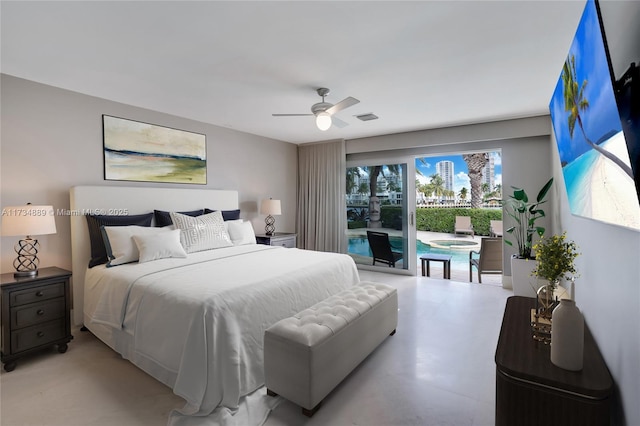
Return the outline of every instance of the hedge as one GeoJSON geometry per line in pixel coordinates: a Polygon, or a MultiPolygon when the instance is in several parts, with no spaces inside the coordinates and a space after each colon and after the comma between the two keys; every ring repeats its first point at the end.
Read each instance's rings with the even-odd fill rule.
{"type": "MultiPolygon", "coordinates": [[[[426,231],[446,233],[454,234],[455,216],[471,216],[471,221],[476,235],[489,236],[490,220],[502,220],[502,209],[480,209],[458,208],[416,208],[416,229],[420,231],[426,231]]],[[[398,206],[383,206],[381,208],[381,214],[382,226],[385,228],[402,230],[402,207],[398,206]]],[[[349,229],[366,227],[366,222],[358,221],[348,222],[349,229]]]]}
{"type": "Polygon", "coordinates": [[[471,220],[475,234],[489,236],[490,220],[502,220],[502,209],[481,209],[459,208],[418,208],[416,212],[416,226],[417,230],[447,233],[454,233],[455,216],[471,216],[471,220]]]}

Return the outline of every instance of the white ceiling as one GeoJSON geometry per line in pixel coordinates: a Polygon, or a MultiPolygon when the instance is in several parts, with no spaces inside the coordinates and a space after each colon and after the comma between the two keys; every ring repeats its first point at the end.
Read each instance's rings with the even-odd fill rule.
{"type": "Polygon", "coordinates": [[[3,73],[115,101],[289,142],[300,143],[339,138],[347,139],[545,114],[584,6],[584,1],[513,1],[320,1],[274,2],[270,1],[130,2],[1,2],[1,69],[3,73]],[[336,115],[351,125],[322,132],[316,128],[312,117],[272,117],[271,113],[308,113],[312,104],[321,101],[314,90],[320,86],[332,89],[325,101],[335,103],[350,95],[362,101],[336,115]],[[373,112],[380,119],[364,123],[353,116],[373,112]]]}

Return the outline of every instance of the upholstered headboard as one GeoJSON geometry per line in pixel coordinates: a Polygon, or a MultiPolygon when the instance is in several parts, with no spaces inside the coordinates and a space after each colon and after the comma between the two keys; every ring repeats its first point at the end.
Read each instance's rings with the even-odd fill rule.
{"type": "Polygon", "coordinates": [[[89,236],[85,214],[121,215],[126,214],[131,215],[151,212],[155,210],[176,211],[186,211],[204,208],[216,210],[234,210],[239,208],[238,192],[231,190],[133,187],[113,186],[77,186],[70,189],[71,229],[72,255],[74,323],[78,326],[83,323],[84,278],[90,257],[90,247],[89,236]]]}

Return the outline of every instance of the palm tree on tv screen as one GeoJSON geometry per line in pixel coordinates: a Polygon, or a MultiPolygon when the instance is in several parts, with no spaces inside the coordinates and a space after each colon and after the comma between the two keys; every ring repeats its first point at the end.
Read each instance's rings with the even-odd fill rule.
{"type": "Polygon", "coordinates": [[[586,78],[579,86],[577,82],[575,63],[575,54],[568,57],[563,66],[562,76],[563,86],[563,94],[565,106],[565,111],[569,113],[567,118],[570,137],[573,138],[575,124],[577,123],[586,141],[592,148],[612,161],[620,167],[633,179],[633,174],[632,169],[619,158],[590,140],[587,136],[584,129],[581,113],[585,111],[589,108],[589,101],[584,97],[584,92],[588,82],[586,78]]]}

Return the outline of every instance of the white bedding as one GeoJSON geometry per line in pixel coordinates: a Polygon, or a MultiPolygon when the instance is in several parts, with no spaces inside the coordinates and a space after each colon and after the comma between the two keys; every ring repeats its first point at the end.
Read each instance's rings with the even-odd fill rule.
{"type": "Polygon", "coordinates": [[[186,259],[165,259],[141,264],[135,263],[109,268],[102,266],[92,268],[86,273],[84,310],[91,323],[120,330],[132,336],[133,349],[124,356],[158,379],[172,387],[175,393],[188,402],[181,412],[186,415],[205,416],[212,414],[223,423],[238,408],[242,398],[263,386],[263,334],[265,329],[280,319],[290,316],[358,282],[358,274],[353,260],[345,255],[258,245],[246,245],[190,254],[186,259]]]}

